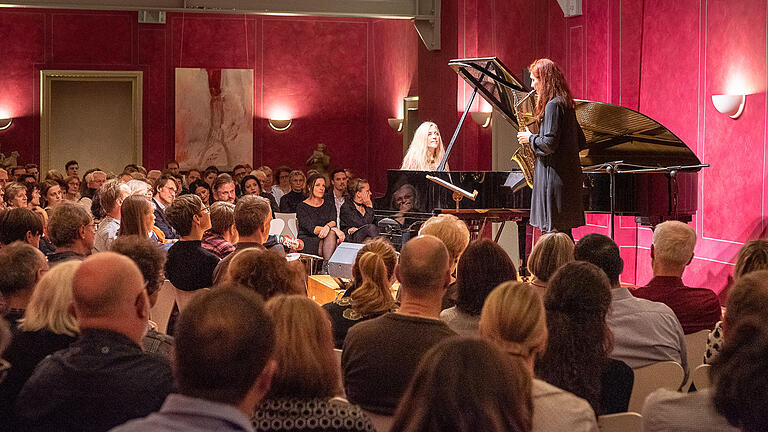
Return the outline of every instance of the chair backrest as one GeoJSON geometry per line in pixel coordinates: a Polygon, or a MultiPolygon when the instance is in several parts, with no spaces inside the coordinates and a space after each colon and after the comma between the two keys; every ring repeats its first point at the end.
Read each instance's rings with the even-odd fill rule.
{"type": "Polygon", "coordinates": [[[192,291],[185,291],[175,288],[176,303],[178,306],[180,313],[184,309],[189,302],[198,294],[206,292],[210,290],[210,288],[204,288],[192,291]]]}
{"type": "Polygon", "coordinates": [[[274,219],[278,219],[283,220],[285,224],[281,234],[292,237],[297,237],[298,233],[296,215],[295,213],[282,213],[276,212],[274,215],[274,219]]]}
{"type": "Polygon", "coordinates": [[[150,310],[150,319],[157,324],[157,331],[164,334],[167,334],[167,327],[175,302],[175,288],[167,279],[162,285],[161,285],[155,305],[150,310]]]}
{"type": "Polygon", "coordinates": [[[379,432],[388,432],[391,428],[393,424],[394,420],[394,416],[387,416],[371,412],[372,411],[363,410],[370,420],[373,425],[375,430],[379,432]]]}
{"type": "Polygon", "coordinates": [[[711,365],[707,364],[703,364],[696,367],[691,375],[694,384],[697,390],[702,390],[711,387],[710,371],[711,365]]]}
{"type": "MultiPolygon", "coordinates": [[[[685,340],[687,355],[687,361],[689,370],[693,370],[704,362],[704,357],[706,350],[707,340],[710,330],[703,330],[698,332],[686,335],[685,336],[685,340]]],[[[684,384],[683,391],[687,391],[693,382],[693,374],[689,374],[688,381],[684,384]]]]}
{"type": "Polygon", "coordinates": [[[622,413],[599,416],[597,421],[600,432],[642,432],[642,417],[640,414],[633,412],[622,413]]]}
{"type": "Polygon", "coordinates": [[[272,219],[270,226],[269,235],[281,235],[285,227],[285,220],[281,219],[272,219]]]}
{"type": "Polygon", "coordinates": [[[663,388],[674,391],[678,390],[683,382],[684,376],[684,371],[682,367],[679,363],[672,361],[665,361],[652,364],[638,369],[634,369],[634,380],[631,397],[629,402],[628,411],[637,413],[641,412],[646,397],[656,389],[663,388]]]}

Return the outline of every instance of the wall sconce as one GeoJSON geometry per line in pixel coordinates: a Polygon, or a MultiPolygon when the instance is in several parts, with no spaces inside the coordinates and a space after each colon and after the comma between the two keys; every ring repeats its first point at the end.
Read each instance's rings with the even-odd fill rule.
{"type": "Polygon", "coordinates": [[[745,95],[712,95],[712,102],[717,111],[734,119],[738,118],[742,114],[745,103],[745,95]]]}
{"type": "Polygon", "coordinates": [[[471,116],[474,122],[481,126],[483,128],[487,128],[491,124],[492,114],[491,112],[471,112],[471,116]]]}
{"type": "Polygon", "coordinates": [[[403,127],[403,119],[393,118],[388,118],[388,123],[391,128],[397,132],[401,132],[403,127]]]}
{"type": "Polygon", "coordinates": [[[273,130],[278,131],[282,131],[286,130],[290,127],[292,123],[292,119],[269,119],[268,121],[269,125],[273,130]]]}
{"type": "Polygon", "coordinates": [[[9,128],[11,126],[13,118],[8,118],[6,119],[0,119],[0,130],[4,130],[9,128]]]}

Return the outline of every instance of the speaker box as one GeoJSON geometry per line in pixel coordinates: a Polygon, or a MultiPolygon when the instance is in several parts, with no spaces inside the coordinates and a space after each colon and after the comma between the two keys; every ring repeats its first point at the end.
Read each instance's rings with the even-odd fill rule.
{"type": "Polygon", "coordinates": [[[352,268],[358,252],[364,245],[359,243],[343,242],[337,248],[334,252],[329,261],[328,270],[330,276],[339,278],[350,279],[352,278],[352,268]]]}

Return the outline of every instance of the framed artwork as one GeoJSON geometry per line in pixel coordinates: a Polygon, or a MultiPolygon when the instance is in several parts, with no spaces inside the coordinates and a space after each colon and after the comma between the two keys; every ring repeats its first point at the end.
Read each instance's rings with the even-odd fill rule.
{"type": "Polygon", "coordinates": [[[239,163],[251,163],[253,159],[253,69],[220,69],[176,68],[175,73],[175,157],[182,169],[198,168],[203,169],[212,165],[222,169],[229,169],[239,163]]]}

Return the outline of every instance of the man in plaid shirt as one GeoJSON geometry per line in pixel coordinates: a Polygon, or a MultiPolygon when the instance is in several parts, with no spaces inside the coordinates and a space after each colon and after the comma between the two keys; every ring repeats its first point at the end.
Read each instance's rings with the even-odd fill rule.
{"type": "Polygon", "coordinates": [[[234,223],[234,213],[235,205],[225,201],[220,201],[215,203],[210,207],[211,223],[211,228],[203,236],[201,246],[217,255],[221,260],[234,251],[235,247],[234,245],[238,240],[238,232],[234,223]]]}

